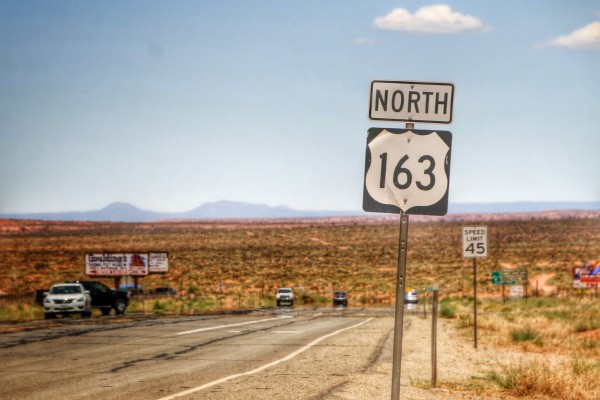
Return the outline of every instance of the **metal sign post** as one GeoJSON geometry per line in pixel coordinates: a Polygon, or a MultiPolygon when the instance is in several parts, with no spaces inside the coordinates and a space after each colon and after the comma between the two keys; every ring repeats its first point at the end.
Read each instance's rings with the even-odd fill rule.
{"type": "Polygon", "coordinates": [[[473,258],[473,279],[474,301],[474,306],[473,304],[474,310],[474,348],[477,349],[477,294],[477,266],[476,262],[477,258],[473,258]]]}
{"type": "Polygon", "coordinates": [[[463,257],[473,258],[473,286],[474,294],[473,298],[474,303],[473,307],[474,319],[474,348],[477,349],[477,266],[476,259],[479,257],[487,257],[487,227],[483,226],[475,227],[471,226],[469,227],[463,227],[462,241],[463,245],[463,257]]]}
{"type": "Polygon", "coordinates": [[[439,283],[434,285],[433,296],[432,321],[432,332],[431,336],[432,340],[431,358],[432,364],[432,372],[431,385],[435,388],[437,384],[437,331],[438,309],[439,283]]]}
{"type": "Polygon", "coordinates": [[[399,241],[398,264],[396,290],[395,322],[394,331],[393,363],[392,374],[392,400],[399,399],[400,395],[401,361],[402,351],[403,327],[404,305],[404,299],[406,268],[406,262],[408,234],[408,228],[409,218],[407,214],[401,212],[400,217],[400,232],[399,241]]]}

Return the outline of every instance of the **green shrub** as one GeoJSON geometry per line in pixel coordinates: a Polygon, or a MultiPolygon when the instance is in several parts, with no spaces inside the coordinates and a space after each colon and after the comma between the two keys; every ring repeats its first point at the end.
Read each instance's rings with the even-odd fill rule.
{"type": "Polygon", "coordinates": [[[156,300],[153,305],[153,312],[156,314],[163,314],[166,308],[166,303],[163,302],[159,300],[156,300]]]}
{"type": "Polygon", "coordinates": [[[514,342],[533,341],[537,339],[540,333],[529,327],[522,329],[516,328],[510,331],[511,337],[514,342]]]}
{"type": "Polygon", "coordinates": [[[459,316],[459,328],[468,328],[473,326],[474,324],[473,316],[470,314],[463,314],[459,316]]]}
{"type": "Polygon", "coordinates": [[[590,318],[586,320],[581,320],[576,323],[575,331],[578,332],[582,332],[594,330],[600,328],[600,319],[596,319],[590,318]]]}
{"type": "Polygon", "coordinates": [[[457,306],[456,304],[443,302],[440,306],[440,308],[439,315],[443,318],[455,318],[456,316],[457,306]]]}

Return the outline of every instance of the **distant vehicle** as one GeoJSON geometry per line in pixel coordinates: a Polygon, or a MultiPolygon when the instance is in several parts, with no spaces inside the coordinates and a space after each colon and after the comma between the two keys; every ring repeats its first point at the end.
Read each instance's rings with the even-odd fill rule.
{"type": "Polygon", "coordinates": [[[335,291],[333,295],[333,305],[336,306],[342,306],[347,307],[348,303],[348,299],[347,294],[345,291],[335,291]]]}
{"type": "Polygon", "coordinates": [[[127,307],[129,305],[130,297],[129,293],[125,291],[117,290],[112,289],[100,282],[96,281],[87,281],[82,280],[78,281],[73,281],[69,283],[81,283],[85,289],[88,290],[92,300],[92,307],[100,309],[103,315],[109,315],[111,310],[114,309],[116,315],[124,314],[127,307]]]}
{"type": "Polygon", "coordinates": [[[154,291],[155,294],[167,295],[168,296],[175,296],[177,295],[177,291],[174,289],[170,287],[166,286],[162,287],[157,287],[154,291]]]}
{"type": "Polygon", "coordinates": [[[45,319],[53,319],[59,314],[63,315],[79,313],[82,318],[91,316],[92,302],[90,292],[84,288],[83,284],[77,283],[61,283],[53,285],[47,293],[43,302],[44,312],[45,319]]]}
{"type": "Polygon", "coordinates": [[[138,285],[137,288],[136,288],[134,284],[130,284],[128,285],[121,285],[119,286],[119,290],[125,291],[130,293],[131,294],[141,294],[143,293],[143,289],[142,285],[138,285]]]}
{"type": "Polygon", "coordinates": [[[34,300],[35,304],[36,304],[43,307],[44,300],[49,291],[49,289],[45,288],[47,289],[35,289],[34,296],[34,300]]]}
{"type": "Polygon", "coordinates": [[[410,289],[404,292],[404,303],[407,304],[417,304],[418,302],[418,293],[417,291],[413,289],[413,290],[410,289]]]}
{"type": "Polygon", "coordinates": [[[290,288],[279,288],[276,294],[276,298],[277,306],[286,305],[293,306],[295,298],[294,291],[290,288]]]}

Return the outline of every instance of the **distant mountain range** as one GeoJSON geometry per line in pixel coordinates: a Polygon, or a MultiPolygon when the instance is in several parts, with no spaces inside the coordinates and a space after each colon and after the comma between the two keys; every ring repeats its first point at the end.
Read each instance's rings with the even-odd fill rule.
{"type": "MultiPolygon", "coordinates": [[[[285,206],[273,207],[265,205],[241,202],[225,201],[219,201],[204,204],[192,210],[185,212],[160,212],[144,210],[128,203],[113,203],[100,210],[71,212],[12,214],[0,214],[0,218],[69,221],[104,221],[127,222],[149,222],[163,220],[205,219],[230,219],[241,218],[246,219],[269,218],[290,218],[354,216],[373,215],[360,211],[316,211],[296,210],[285,206]]],[[[458,203],[449,205],[449,214],[478,213],[509,213],[538,212],[558,210],[600,210],[600,201],[594,202],[522,202],[500,203],[458,203]]]]}

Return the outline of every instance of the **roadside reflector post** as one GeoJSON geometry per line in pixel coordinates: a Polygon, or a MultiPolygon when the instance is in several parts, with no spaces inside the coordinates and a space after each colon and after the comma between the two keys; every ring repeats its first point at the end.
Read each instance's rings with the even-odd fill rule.
{"type": "Polygon", "coordinates": [[[409,216],[401,211],[400,216],[400,232],[399,241],[398,264],[396,290],[395,318],[394,335],[393,359],[392,378],[392,394],[391,399],[396,400],[400,399],[400,389],[401,367],[403,328],[404,304],[404,298],[406,269],[407,249],[409,216]]]}

